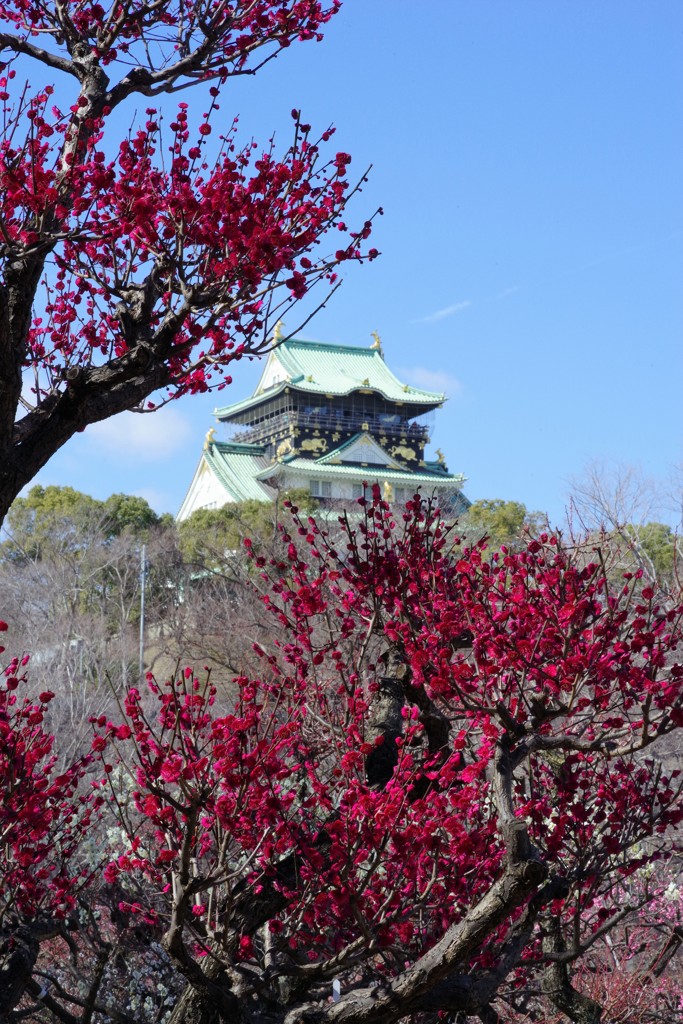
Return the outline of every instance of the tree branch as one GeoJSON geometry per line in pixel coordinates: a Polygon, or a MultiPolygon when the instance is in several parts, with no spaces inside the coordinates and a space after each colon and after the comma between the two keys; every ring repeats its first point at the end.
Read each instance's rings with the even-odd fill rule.
{"type": "Polygon", "coordinates": [[[8,33],[0,32],[0,51],[9,50],[29,56],[51,68],[71,75],[78,78],[78,73],[72,61],[67,58],[51,53],[23,38],[8,33]]]}
{"type": "Polygon", "coordinates": [[[462,920],[451,926],[434,946],[387,986],[359,989],[350,993],[339,1002],[327,1007],[309,1004],[291,1011],[285,1019],[285,1024],[391,1024],[406,1015],[406,1008],[418,1005],[438,983],[446,980],[460,964],[464,964],[481,949],[487,939],[545,880],[547,868],[536,860],[510,866],[462,920]]]}

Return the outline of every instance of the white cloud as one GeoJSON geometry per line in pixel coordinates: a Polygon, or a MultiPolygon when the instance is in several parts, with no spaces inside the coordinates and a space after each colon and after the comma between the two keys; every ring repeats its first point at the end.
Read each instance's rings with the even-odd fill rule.
{"type": "Polygon", "coordinates": [[[174,456],[191,440],[193,433],[190,421],[171,405],[148,414],[126,412],[88,427],[87,439],[108,454],[149,462],[168,460],[174,456]]]}
{"type": "Polygon", "coordinates": [[[173,514],[177,511],[175,498],[166,491],[158,488],[151,487],[135,488],[132,493],[146,500],[150,506],[159,514],[165,512],[169,512],[173,514]]]}
{"type": "Polygon", "coordinates": [[[520,290],[520,286],[515,285],[507,287],[500,292],[495,296],[495,299],[498,300],[502,299],[514,294],[520,290]]]}
{"type": "Polygon", "coordinates": [[[417,387],[431,391],[444,392],[451,397],[462,392],[463,388],[461,381],[452,374],[446,371],[434,370],[423,367],[414,367],[401,370],[399,374],[411,384],[417,387]]]}
{"type": "Polygon", "coordinates": [[[414,323],[428,324],[438,322],[464,310],[472,305],[471,300],[465,300],[436,311],[414,321],[414,323]]]}

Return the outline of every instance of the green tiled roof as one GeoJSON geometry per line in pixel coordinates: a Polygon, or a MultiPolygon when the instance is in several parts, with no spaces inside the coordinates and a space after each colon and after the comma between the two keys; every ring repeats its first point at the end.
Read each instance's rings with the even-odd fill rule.
{"type": "MultiPolygon", "coordinates": [[[[416,487],[447,487],[460,488],[467,478],[461,474],[448,474],[424,471],[414,472],[394,469],[381,465],[354,466],[346,465],[330,465],[304,458],[295,457],[283,463],[287,470],[299,470],[320,479],[345,479],[358,481],[367,480],[388,481],[399,485],[408,484],[416,487]]],[[[282,463],[277,463],[263,469],[259,474],[259,479],[265,480],[281,471],[282,463]]]]}
{"type": "Polygon", "coordinates": [[[265,389],[259,384],[253,396],[235,404],[214,410],[217,418],[224,419],[279,393],[287,386],[312,394],[344,396],[359,389],[368,389],[379,393],[388,400],[433,408],[443,403],[445,394],[432,392],[401,383],[387,365],[379,349],[321,343],[289,338],[280,344],[270,355],[264,374],[268,372],[272,359],[279,362],[286,378],[265,389]]]}
{"type": "Polygon", "coordinates": [[[220,482],[235,501],[255,500],[264,501],[268,496],[262,484],[258,481],[257,477],[264,467],[264,457],[265,450],[262,446],[219,442],[213,442],[204,453],[204,458],[220,482]]]}

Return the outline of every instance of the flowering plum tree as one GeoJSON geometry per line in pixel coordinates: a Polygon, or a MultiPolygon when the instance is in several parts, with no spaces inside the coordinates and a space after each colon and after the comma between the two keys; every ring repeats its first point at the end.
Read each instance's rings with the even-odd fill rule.
{"type": "Polygon", "coordinates": [[[206,390],[213,375],[226,384],[229,363],[267,348],[270,324],[318,282],[335,288],[339,263],[362,258],[361,247],[370,230],[369,221],[357,232],[348,232],[342,214],[354,190],[347,179],[348,153],[326,153],[332,129],[317,137],[294,110],[294,137],[285,155],[277,156],[273,145],[239,144],[234,121],[210,155],[209,141],[222,87],[231,76],[252,74],[296,40],[316,40],[341,0],[196,0],[162,3],[151,0],[114,0],[110,4],[5,0],[0,5],[0,102],[3,133],[0,162],[0,520],[18,492],[75,432],[123,410],[140,407],[160,388],[167,397],[206,390]],[[144,97],[148,105],[144,122],[118,143],[109,137],[113,112],[132,96],[144,97]],[[163,131],[162,96],[204,84],[205,112],[195,118],[182,101],[163,131]],[[37,83],[41,73],[61,76],[60,89],[37,83]],[[334,229],[337,240],[320,247],[325,235],[334,229]]]}
{"type": "MultiPolygon", "coordinates": [[[[658,865],[657,871],[649,866],[635,873],[613,893],[613,897],[622,900],[624,905],[635,908],[596,942],[590,953],[577,965],[575,982],[603,1008],[603,1021],[613,1024],[668,1024],[679,1019],[683,1010],[683,988],[676,960],[683,942],[683,894],[680,889],[680,881],[658,865]]],[[[532,1021],[543,1020],[544,1024],[563,1024],[567,1017],[559,1011],[553,1012],[518,997],[516,1010],[507,1008],[506,1024],[528,1024],[532,1021]]]]}
{"type": "Polygon", "coordinates": [[[580,1024],[598,1024],[603,1013],[593,987],[581,987],[587,957],[646,900],[629,878],[666,858],[683,813],[680,771],[665,769],[656,757],[658,740],[683,726],[682,607],[662,608],[635,574],[612,589],[597,551],[592,562],[575,558],[552,536],[543,535],[522,551],[484,557],[481,545],[467,549],[444,528],[434,510],[415,499],[399,522],[377,492],[359,525],[344,523],[343,536],[335,541],[311,519],[298,519],[275,558],[254,557],[266,586],[265,603],[285,633],[273,649],[262,644],[260,678],[238,678],[235,705],[226,709],[214,687],[189,670],[162,686],[148,679],[156,710],[133,688],[119,723],[97,720],[93,751],[111,766],[117,757],[131,772],[135,812],[120,815],[128,840],[106,869],[106,879],[124,891],[123,910],[154,928],[189,987],[171,1019],[316,1024],[479,1019],[491,1023],[542,1004],[580,1024]]]}
{"type": "MultiPolygon", "coordinates": [[[[102,798],[86,799],[77,792],[91,758],[80,758],[57,775],[53,739],[44,728],[45,711],[55,695],[46,690],[33,700],[22,695],[21,688],[26,681],[23,663],[16,657],[10,661],[0,678],[0,927],[0,1019],[5,1020],[32,979],[41,943],[59,934],[81,888],[88,882],[88,872],[78,867],[78,852],[102,798]]],[[[6,623],[0,621],[0,633],[7,629],[6,623]]]]}

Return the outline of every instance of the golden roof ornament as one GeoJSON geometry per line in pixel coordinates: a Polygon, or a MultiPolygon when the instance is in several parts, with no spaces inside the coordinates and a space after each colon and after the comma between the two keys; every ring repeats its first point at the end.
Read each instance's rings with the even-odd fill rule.
{"type": "Polygon", "coordinates": [[[275,325],[273,331],[272,340],[273,344],[277,345],[282,341],[284,333],[284,320],[278,320],[275,325]]]}
{"type": "Polygon", "coordinates": [[[293,452],[293,446],[290,438],[285,438],[278,446],[276,452],[276,458],[278,461],[282,459],[293,452]]]}
{"type": "Polygon", "coordinates": [[[374,340],[372,345],[370,346],[371,350],[378,351],[383,358],[383,352],[381,340],[379,333],[376,330],[371,332],[371,336],[374,340]]]}
{"type": "Polygon", "coordinates": [[[211,427],[207,432],[205,438],[203,447],[204,451],[208,451],[209,447],[214,443],[214,439],[216,432],[215,428],[211,427]]]}
{"type": "Polygon", "coordinates": [[[436,452],[438,464],[446,468],[446,462],[445,457],[441,449],[437,447],[436,452]]]}

